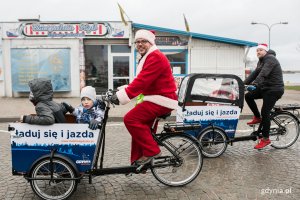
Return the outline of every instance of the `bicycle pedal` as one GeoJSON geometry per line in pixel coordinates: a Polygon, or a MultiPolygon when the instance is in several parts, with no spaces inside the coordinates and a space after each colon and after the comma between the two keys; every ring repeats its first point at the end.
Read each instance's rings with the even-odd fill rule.
{"type": "Polygon", "coordinates": [[[145,165],[141,165],[137,167],[136,170],[138,173],[139,173],[144,166],[145,165]]]}

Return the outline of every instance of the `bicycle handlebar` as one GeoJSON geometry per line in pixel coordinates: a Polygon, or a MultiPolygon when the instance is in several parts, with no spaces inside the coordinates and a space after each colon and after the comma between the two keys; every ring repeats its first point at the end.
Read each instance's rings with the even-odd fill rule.
{"type": "Polygon", "coordinates": [[[107,92],[100,94],[102,95],[97,95],[97,98],[100,97],[100,99],[111,104],[116,105],[111,101],[111,97],[116,94],[117,90],[108,89],[107,92]]]}

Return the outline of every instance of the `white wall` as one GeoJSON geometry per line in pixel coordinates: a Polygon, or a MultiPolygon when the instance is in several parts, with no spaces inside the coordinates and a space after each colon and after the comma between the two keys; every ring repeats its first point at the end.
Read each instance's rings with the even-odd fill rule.
{"type": "Polygon", "coordinates": [[[70,62],[71,92],[60,92],[55,94],[56,97],[78,97],[80,94],[80,79],[79,74],[80,70],[79,63],[79,39],[57,39],[49,38],[51,39],[43,38],[44,39],[36,38],[28,38],[24,39],[3,39],[3,51],[4,73],[4,81],[0,81],[0,90],[1,88],[0,96],[12,97],[16,97],[22,95],[19,93],[12,93],[11,60],[10,49],[13,48],[71,48],[70,55],[70,62]]]}
{"type": "Polygon", "coordinates": [[[245,75],[245,65],[243,61],[245,49],[240,46],[222,43],[202,40],[197,39],[193,39],[191,44],[190,63],[191,68],[189,73],[206,73],[229,74],[234,74],[238,76],[243,80],[245,75]]]}

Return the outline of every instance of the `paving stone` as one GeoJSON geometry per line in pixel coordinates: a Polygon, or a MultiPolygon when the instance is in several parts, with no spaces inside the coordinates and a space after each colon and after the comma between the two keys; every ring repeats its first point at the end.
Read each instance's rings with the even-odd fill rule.
{"type": "MultiPolygon", "coordinates": [[[[154,199],[165,200],[175,199],[204,200],[221,200],[257,199],[261,200],[278,199],[286,200],[293,199],[298,200],[300,196],[300,148],[299,141],[290,148],[280,150],[269,147],[265,150],[259,151],[252,149],[256,142],[250,141],[245,141],[232,144],[234,146],[229,146],[224,154],[217,158],[211,159],[204,159],[203,167],[199,176],[191,183],[184,187],[169,187],[159,183],[152,175],[150,170],[144,175],[134,175],[128,178],[123,175],[116,175],[93,177],[93,184],[89,184],[87,179],[82,180],[79,184],[77,190],[70,199],[73,200],[107,199],[142,200],[154,199]],[[291,194],[285,194],[275,193],[276,189],[291,189],[291,194]],[[271,195],[269,191],[274,191],[271,195]]],[[[0,199],[9,199],[26,200],[39,199],[32,190],[30,184],[21,176],[11,176],[11,169],[10,136],[6,133],[0,133],[0,199]]],[[[111,122],[107,130],[105,158],[104,166],[116,166],[120,165],[124,166],[129,164],[130,144],[131,138],[124,125],[114,125],[116,122],[111,122]]],[[[0,123],[0,130],[7,130],[7,123],[0,123]]],[[[239,125],[239,129],[250,129],[247,126],[239,125]]],[[[239,123],[245,124],[246,120],[241,120],[239,123]]]]}

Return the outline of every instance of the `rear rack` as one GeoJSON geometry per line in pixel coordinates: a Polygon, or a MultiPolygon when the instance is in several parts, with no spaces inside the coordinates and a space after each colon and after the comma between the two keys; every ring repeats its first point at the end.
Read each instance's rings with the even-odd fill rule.
{"type": "Polygon", "coordinates": [[[293,114],[297,117],[299,118],[300,117],[300,113],[298,109],[300,109],[300,105],[298,104],[282,104],[280,105],[275,105],[274,108],[275,112],[282,111],[287,111],[293,114]]]}
{"type": "Polygon", "coordinates": [[[167,131],[175,132],[182,131],[193,130],[200,129],[201,128],[201,124],[197,123],[186,123],[188,124],[180,123],[165,123],[163,128],[165,129],[163,130],[169,132],[167,131]]]}
{"type": "Polygon", "coordinates": [[[282,104],[280,105],[275,105],[274,108],[276,111],[281,110],[293,110],[300,109],[300,105],[298,104],[282,104]]]}

